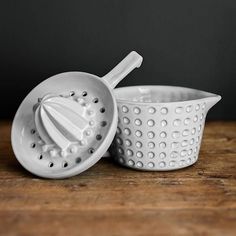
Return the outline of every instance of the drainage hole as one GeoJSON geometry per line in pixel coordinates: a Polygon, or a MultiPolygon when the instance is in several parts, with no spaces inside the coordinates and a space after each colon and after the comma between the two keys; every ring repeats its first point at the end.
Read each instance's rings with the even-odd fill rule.
{"type": "Polygon", "coordinates": [[[91,154],[94,153],[94,149],[92,148],[91,148],[87,151],[91,154]]]}
{"type": "Polygon", "coordinates": [[[68,166],[68,162],[63,162],[63,168],[66,168],[68,166]]]}
{"type": "Polygon", "coordinates": [[[96,134],[96,138],[98,141],[102,139],[102,135],[98,134],[97,136],[96,134]]]}
{"type": "Polygon", "coordinates": [[[35,148],[36,146],[35,142],[34,144],[33,142],[31,145],[31,148],[35,148]]]}
{"type": "Polygon", "coordinates": [[[107,122],[105,121],[103,121],[99,124],[103,127],[105,127],[107,124],[107,122]]]}
{"type": "Polygon", "coordinates": [[[105,108],[103,106],[100,110],[101,113],[104,113],[105,112],[105,108]]]}
{"type": "Polygon", "coordinates": [[[74,96],[75,94],[74,90],[73,92],[72,90],[70,93],[70,96],[74,96]]]}
{"type": "Polygon", "coordinates": [[[79,157],[75,159],[75,161],[77,164],[81,162],[81,158],[79,157]]]}
{"type": "Polygon", "coordinates": [[[93,101],[94,103],[98,103],[99,99],[98,98],[94,98],[93,101]]]}
{"type": "Polygon", "coordinates": [[[43,155],[42,154],[39,156],[39,160],[42,160],[43,159],[43,155]]]}
{"type": "Polygon", "coordinates": [[[87,96],[87,92],[85,90],[83,93],[82,91],[82,96],[85,96],[83,97],[87,96]]]}
{"type": "Polygon", "coordinates": [[[31,129],[31,134],[35,134],[36,130],[35,132],[35,129],[31,129]]]}
{"type": "Polygon", "coordinates": [[[50,168],[54,166],[54,163],[52,162],[50,162],[49,165],[50,168]]]}

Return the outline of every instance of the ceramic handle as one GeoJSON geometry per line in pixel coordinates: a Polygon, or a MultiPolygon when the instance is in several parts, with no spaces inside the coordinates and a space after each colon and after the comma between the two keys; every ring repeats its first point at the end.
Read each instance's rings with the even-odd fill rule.
{"type": "Polygon", "coordinates": [[[117,84],[132,71],[132,70],[141,66],[143,59],[137,52],[133,51],[132,51],[114,68],[107,74],[103,77],[101,78],[104,80],[109,84],[111,88],[117,87],[116,86],[117,84]]]}

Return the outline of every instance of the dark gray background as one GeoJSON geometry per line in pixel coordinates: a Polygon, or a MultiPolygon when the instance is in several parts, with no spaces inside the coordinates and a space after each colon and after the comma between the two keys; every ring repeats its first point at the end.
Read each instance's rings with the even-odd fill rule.
{"type": "Polygon", "coordinates": [[[236,97],[236,0],[189,0],[183,1],[179,0],[125,1],[104,0],[90,1],[48,1],[30,1],[1,1],[0,12],[1,19],[0,24],[0,34],[1,98],[1,118],[12,118],[21,101],[33,87],[46,78],[60,72],[74,70],[83,71],[102,76],[107,72],[131,50],[136,50],[145,58],[142,67],[131,74],[118,86],[149,84],[160,84],[186,86],[213,92],[220,94],[223,98],[220,103],[216,105],[209,114],[208,119],[236,119],[236,111],[235,107],[236,97]]]}

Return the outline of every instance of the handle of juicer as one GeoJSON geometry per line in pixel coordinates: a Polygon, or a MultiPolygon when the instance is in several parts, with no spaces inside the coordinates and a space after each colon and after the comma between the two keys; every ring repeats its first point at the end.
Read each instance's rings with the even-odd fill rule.
{"type": "Polygon", "coordinates": [[[115,67],[107,74],[101,78],[106,81],[110,86],[112,88],[116,87],[117,84],[133,70],[141,66],[143,59],[137,52],[133,51],[132,51],[115,67]]]}

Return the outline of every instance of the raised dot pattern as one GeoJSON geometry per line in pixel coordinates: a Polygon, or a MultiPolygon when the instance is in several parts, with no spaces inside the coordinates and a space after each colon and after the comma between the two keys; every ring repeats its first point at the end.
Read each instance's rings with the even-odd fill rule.
{"type": "Polygon", "coordinates": [[[123,165],[129,166],[133,168],[159,170],[168,170],[185,167],[192,164],[197,160],[200,143],[206,114],[205,111],[206,104],[194,103],[193,104],[170,106],[159,106],[143,107],[128,105],[119,106],[119,126],[117,130],[115,141],[113,146],[116,150],[116,160],[123,165]]]}

